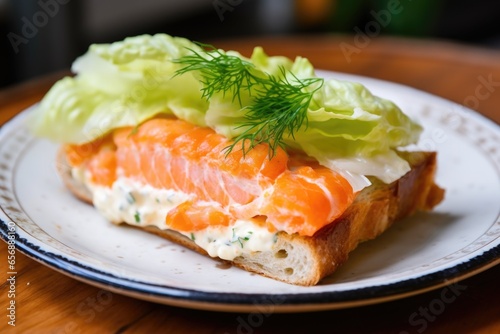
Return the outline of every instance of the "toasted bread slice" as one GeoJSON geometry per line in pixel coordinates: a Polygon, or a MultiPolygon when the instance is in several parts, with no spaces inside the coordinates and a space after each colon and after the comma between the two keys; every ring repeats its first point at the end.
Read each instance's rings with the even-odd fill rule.
{"type": "MultiPolygon", "coordinates": [[[[248,271],[290,284],[308,286],[315,285],[323,278],[331,274],[347,260],[349,253],[357,247],[359,243],[375,238],[390,227],[395,222],[420,210],[430,210],[442,201],[445,191],[435,184],[436,152],[400,152],[400,155],[410,163],[411,169],[405,176],[390,184],[386,184],[376,179],[372,179],[372,185],[362,190],[357,196],[354,202],[341,217],[309,237],[281,232],[277,233],[277,240],[271,250],[242,255],[231,261],[234,265],[248,271]]],[[[66,162],[64,153],[61,149],[58,159],[59,172],[64,182],[74,195],[86,202],[92,203],[91,194],[84,186],[72,177],[70,168],[66,162]]],[[[141,228],[205,255],[208,253],[190,239],[173,230],[161,230],[155,226],[141,228]]]]}

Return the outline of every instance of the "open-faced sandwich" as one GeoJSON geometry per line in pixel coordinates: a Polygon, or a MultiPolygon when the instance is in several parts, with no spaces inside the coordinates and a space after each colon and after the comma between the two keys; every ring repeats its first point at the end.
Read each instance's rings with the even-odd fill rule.
{"type": "Polygon", "coordinates": [[[361,84],[318,77],[308,59],[298,57],[294,60],[279,56],[268,56],[257,46],[249,59],[234,51],[226,51],[163,34],[132,37],[116,43],[91,45],[88,52],[74,62],[72,69],[76,75],[59,80],[46,95],[35,110],[30,121],[34,132],[62,144],[58,158],[62,179],[73,194],[90,203],[108,220],[116,224],[126,223],[156,234],[206,255],[226,260],[243,269],[295,285],[314,285],[337,269],[359,243],[376,237],[397,221],[420,210],[430,210],[442,200],[444,191],[435,184],[436,156],[434,152],[404,151],[405,147],[417,143],[422,129],[393,103],[373,95],[361,84]]]}

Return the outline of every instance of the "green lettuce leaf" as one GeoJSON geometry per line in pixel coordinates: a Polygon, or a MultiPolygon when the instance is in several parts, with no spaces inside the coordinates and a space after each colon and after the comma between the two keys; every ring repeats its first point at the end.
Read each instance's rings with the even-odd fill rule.
{"type": "Polygon", "coordinates": [[[346,179],[352,178],[347,174],[360,175],[370,175],[375,176],[387,183],[394,181],[406,173],[410,168],[409,164],[395,153],[394,149],[417,143],[422,130],[421,126],[413,121],[406,115],[392,102],[373,95],[361,84],[330,79],[326,82],[319,94],[315,94],[315,98],[308,111],[308,127],[294,133],[294,139],[287,142],[290,146],[300,147],[307,154],[316,158],[321,164],[345,174],[346,179]],[[311,108],[311,106],[322,106],[317,108],[311,108]]]}
{"type": "Polygon", "coordinates": [[[91,46],[86,54],[76,60],[71,68],[76,76],[63,78],[52,87],[35,110],[31,122],[34,133],[58,142],[78,144],[88,142],[116,128],[126,126],[134,126],[158,114],[172,114],[198,125],[205,126],[204,115],[209,103],[200,98],[199,92],[202,85],[192,75],[174,76],[179,66],[171,61],[188,53],[190,49],[200,49],[197,45],[185,39],[172,37],[164,34],[151,36],[146,35],[129,38],[112,44],[96,44],[91,46]]]}

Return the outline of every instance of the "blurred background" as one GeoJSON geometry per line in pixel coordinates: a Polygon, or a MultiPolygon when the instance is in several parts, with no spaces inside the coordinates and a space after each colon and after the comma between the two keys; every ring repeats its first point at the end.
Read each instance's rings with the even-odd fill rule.
{"type": "Polygon", "coordinates": [[[89,0],[0,0],[0,89],[48,73],[69,68],[74,59],[85,52],[90,43],[105,43],[123,39],[127,36],[148,33],[152,34],[161,32],[203,42],[222,39],[295,34],[313,34],[332,33],[353,34],[375,19],[381,23],[381,35],[442,39],[471,44],[483,47],[500,49],[500,1],[496,0],[277,0],[89,0]],[[398,13],[385,20],[383,13],[391,9],[398,13]]]}

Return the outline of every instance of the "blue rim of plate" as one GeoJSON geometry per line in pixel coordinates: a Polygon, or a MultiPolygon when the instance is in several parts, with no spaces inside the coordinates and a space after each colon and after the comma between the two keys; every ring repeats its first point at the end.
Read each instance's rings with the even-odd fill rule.
{"type": "MultiPolygon", "coordinates": [[[[207,292],[154,284],[118,277],[109,273],[84,265],[60,255],[49,252],[21,237],[15,232],[15,248],[27,256],[51,268],[64,273],[74,278],[125,294],[132,294],[139,298],[143,295],[160,300],[164,298],[181,300],[189,307],[189,302],[196,303],[207,303],[211,305],[241,305],[250,307],[249,310],[257,306],[274,305],[276,311],[286,306],[295,306],[316,304],[320,310],[322,305],[330,309],[347,304],[353,306],[369,304],[371,300],[375,301],[380,299],[393,300],[406,296],[418,294],[423,291],[436,289],[445,285],[451,284],[494,266],[500,262],[500,244],[477,256],[455,266],[425,275],[385,285],[380,285],[344,291],[326,291],[318,293],[284,294],[273,295],[267,294],[254,294],[207,292]]],[[[0,218],[0,233],[3,240],[8,242],[8,224],[0,218]]],[[[210,310],[209,306],[200,308],[210,310]]]]}

